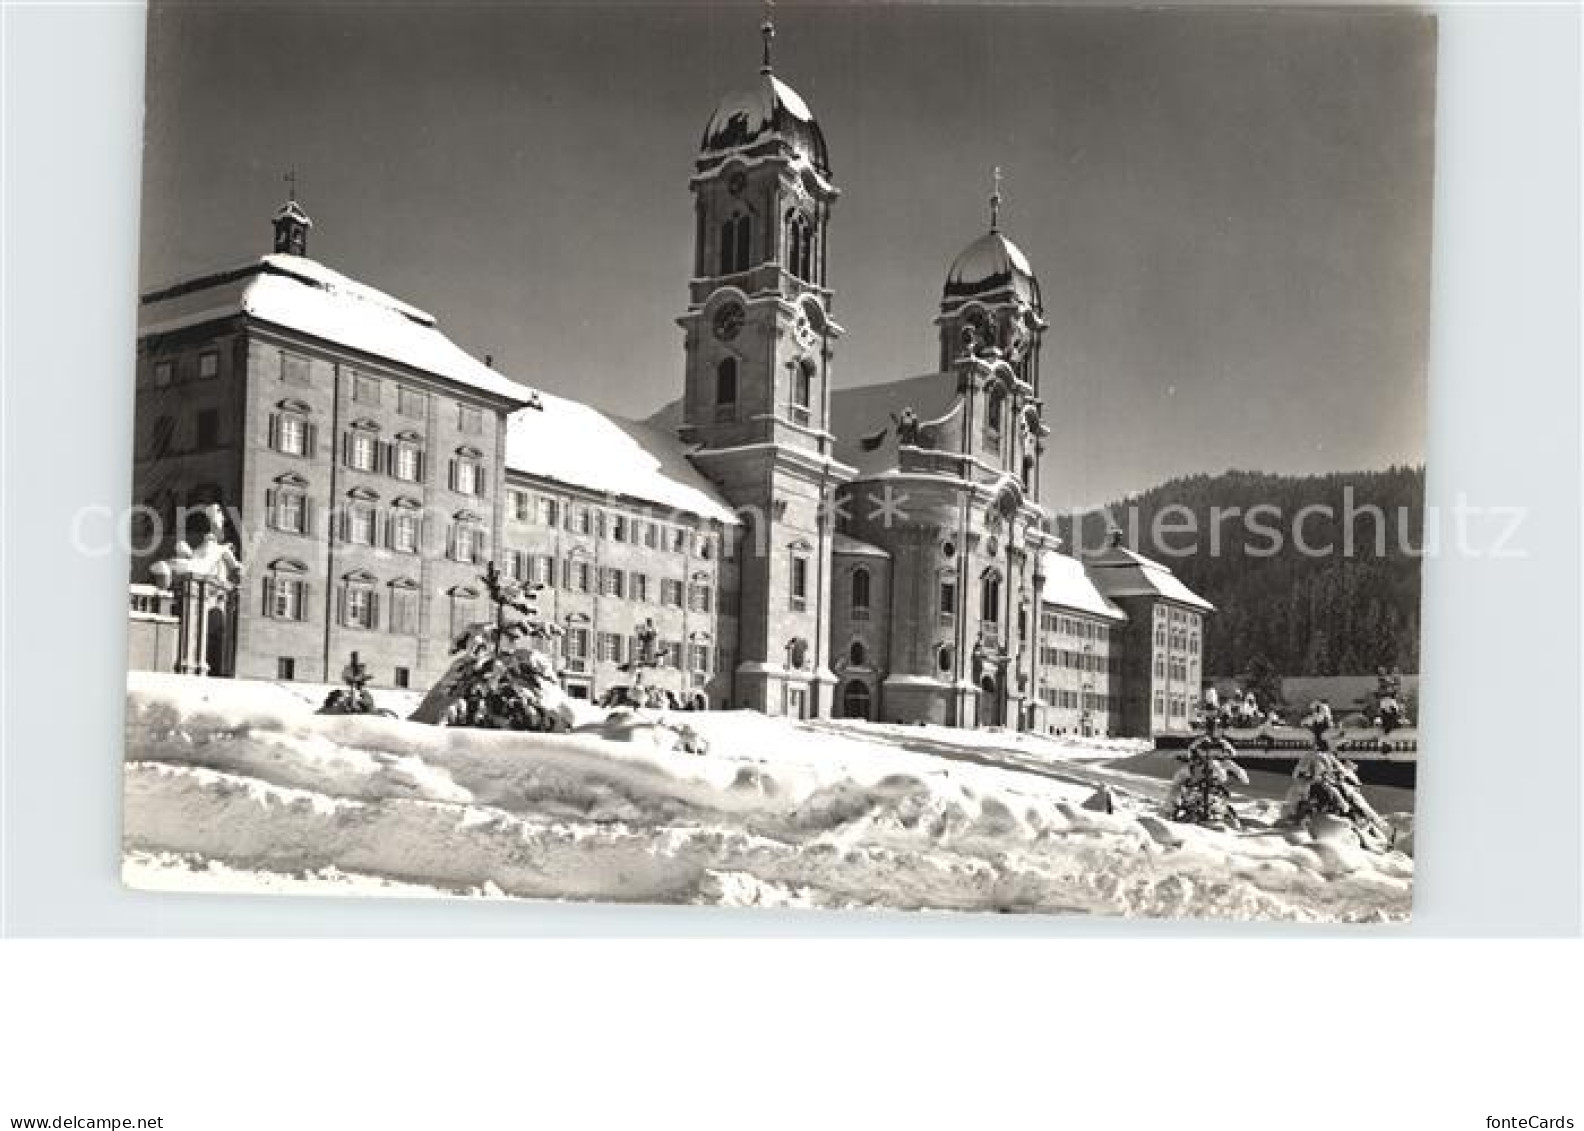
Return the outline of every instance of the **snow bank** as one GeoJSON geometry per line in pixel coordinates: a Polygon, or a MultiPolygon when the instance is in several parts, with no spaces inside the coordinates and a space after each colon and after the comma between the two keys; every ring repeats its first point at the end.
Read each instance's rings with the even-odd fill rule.
{"type": "Polygon", "coordinates": [[[437,728],[396,719],[315,715],[272,686],[136,673],[129,680],[125,782],[126,880],[134,886],[184,890],[311,890],[411,894],[414,890],[470,895],[805,907],[880,907],[1338,920],[1400,919],[1408,915],[1413,863],[1399,853],[1375,858],[1346,843],[1315,843],[1300,835],[1237,836],[1162,822],[1125,778],[1111,782],[1125,810],[1111,815],[1082,809],[1099,771],[1090,764],[1061,765],[1054,742],[1017,747],[1012,736],[975,735],[951,749],[943,736],[890,735],[774,720],[743,711],[686,715],[709,742],[709,754],[693,755],[586,735],[530,735],[437,728]],[[1009,749],[1042,772],[998,760],[1009,749]]]}

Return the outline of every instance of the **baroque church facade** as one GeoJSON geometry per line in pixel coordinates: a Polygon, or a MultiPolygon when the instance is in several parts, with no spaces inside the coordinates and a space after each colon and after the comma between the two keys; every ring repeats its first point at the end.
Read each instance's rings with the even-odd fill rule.
{"type": "MultiPolygon", "coordinates": [[[[308,258],[311,221],[294,199],[277,214],[272,253],[144,294],[139,329],[134,492],[147,537],[134,536],[133,582],[194,538],[188,519],[209,503],[225,507],[244,563],[226,646],[208,659],[210,674],[330,683],[356,651],[378,686],[426,687],[444,671],[455,634],[487,613],[479,576],[488,561],[537,590],[541,613],[561,627],[556,664],[571,693],[595,698],[626,681],[642,636],[657,637],[667,663],[654,679],[689,703],[783,714],[1133,736],[1185,729],[1200,688],[1203,618],[1212,609],[1164,567],[1115,542],[1084,561],[1063,553],[1038,494],[1050,429],[1040,375],[1045,322],[1038,280],[1027,258],[1000,229],[997,192],[987,228],[949,266],[937,316],[939,369],[879,390],[837,390],[830,379],[841,336],[826,268],[831,215],[839,196],[822,130],[804,100],[772,71],[769,26],[757,81],[721,102],[706,125],[690,184],[696,215],[692,270],[682,313],[682,396],[673,420],[636,424],[515,381],[455,346],[430,315],[308,258]]],[[[140,639],[163,615],[135,583],[134,667],[140,639]]]]}

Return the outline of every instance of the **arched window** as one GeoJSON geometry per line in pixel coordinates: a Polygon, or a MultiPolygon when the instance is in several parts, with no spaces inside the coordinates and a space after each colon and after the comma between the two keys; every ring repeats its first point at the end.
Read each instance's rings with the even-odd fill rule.
{"type": "Polygon", "coordinates": [[[813,398],[813,389],[815,374],[815,367],[811,359],[802,358],[794,368],[792,396],[793,402],[793,418],[801,423],[807,423],[810,417],[813,398]]]}
{"type": "Polygon", "coordinates": [[[853,572],[851,584],[851,609],[854,615],[855,619],[866,618],[870,607],[870,575],[868,570],[860,567],[853,572]]]}
{"type": "Polygon", "coordinates": [[[981,590],[981,604],[980,615],[982,621],[993,624],[999,623],[1001,596],[1001,580],[997,574],[988,574],[983,579],[981,590]]]}
{"type": "Polygon", "coordinates": [[[787,261],[789,273],[806,282],[815,282],[813,253],[814,243],[814,228],[808,217],[801,212],[793,212],[789,221],[787,235],[787,261]]]}
{"type": "Polygon", "coordinates": [[[849,649],[849,663],[855,667],[864,667],[867,662],[867,650],[862,640],[853,640],[849,649]]]}
{"type": "Polygon", "coordinates": [[[858,679],[847,682],[843,690],[843,716],[848,718],[869,719],[872,699],[871,693],[867,685],[858,679]]]}
{"type": "Polygon", "coordinates": [[[998,454],[1001,450],[1006,402],[1005,394],[998,386],[990,390],[986,403],[984,427],[985,446],[998,454]]]}
{"type": "Polygon", "coordinates": [[[727,219],[722,226],[720,250],[720,274],[726,275],[740,273],[748,270],[750,265],[751,231],[751,221],[748,215],[740,214],[727,219]]]}
{"type": "Polygon", "coordinates": [[[728,357],[718,363],[716,369],[715,396],[717,419],[728,419],[735,414],[737,398],[737,383],[738,369],[736,359],[728,357]]]}

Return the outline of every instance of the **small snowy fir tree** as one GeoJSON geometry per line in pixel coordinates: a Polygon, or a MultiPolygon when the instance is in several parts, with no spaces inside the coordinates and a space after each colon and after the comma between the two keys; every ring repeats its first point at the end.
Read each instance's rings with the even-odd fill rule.
{"type": "Polygon", "coordinates": [[[560,630],[541,616],[536,599],[538,587],[529,590],[502,576],[492,560],[482,577],[494,613],[491,621],[469,626],[454,642],[452,651],[455,656],[447,691],[452,703],[443,720],[446,725],[512,730],[549,731],[564,729],[565,723],[560,714],[550,709],[546,693],[557,686],[553,665],[548,655],[534,646],[558,635],[560,630]]]}
{"type": "Polygon", "coordinates": [[[360,661],[359,652],[353,651],[342,675],[345,687],[332,690],[327,696],[318,713],[323,714],[369,714],[390,712],[378,712],[372,696],[367,687],[370,677],[368,667],[360,661]]]}
{"type": "Polygon", "coordinates": [[[1163,804],[1164,813],[1171,820],[1188,823],[1240,827],[1241,823],[1231,802],[1231,783],[1248,784],[1248,775],[1234,760],[1236,750],[1230,741],[1216,734],[1213,722],[1205,734],[1194,741],[1180,758],[1185,763],[1174,777],[1163,804]]]}
{"type": "Polygon", "coordinates": [[[1394,837],[1392,827],[1373,808],[1365,797],[1354,763],[1333,754],[1323,736],[1294,769],[1292,784],[1284,801],[1282,815],[1286,822],[1297,825],[1312,824],[1318,819],[1332,818],[1347,822],[1366,848],[1383,851],[1391,847],[1394,837]]]}

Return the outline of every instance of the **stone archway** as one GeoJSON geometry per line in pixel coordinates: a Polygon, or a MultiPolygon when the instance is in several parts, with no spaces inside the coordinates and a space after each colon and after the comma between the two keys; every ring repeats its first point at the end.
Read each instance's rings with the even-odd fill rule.
{"type": "Polygon", "coordinates": [[[842,695],[842,717],[867,720],[872,719],[872,692],[865,681],[854,679],[845,684],[842,695]]]}

